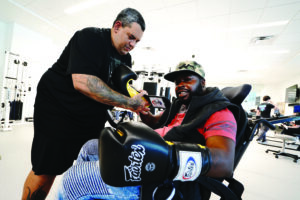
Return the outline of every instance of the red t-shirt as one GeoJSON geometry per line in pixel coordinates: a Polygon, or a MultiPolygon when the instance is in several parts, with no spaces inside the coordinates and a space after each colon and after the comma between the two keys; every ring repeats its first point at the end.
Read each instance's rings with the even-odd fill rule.
{"type": "MultiPolygon", "coordinates": [[[[222,136],[227,137],[233,140],[234,141],[236,141],[236,130],[237,128],[235,119],[231,111],[230,111],[226,108],[224,109],[216,112],[210,116],[206,122],[203,127],[200,127],[196,130],[205,137],[205,139],[212,136],[222,136]]],[[[169,130],[176,126],[180,125],[184,118],[185,114],[186,113],[178,113],[168,126],[154,130],[163,137],[169,130]]]]}

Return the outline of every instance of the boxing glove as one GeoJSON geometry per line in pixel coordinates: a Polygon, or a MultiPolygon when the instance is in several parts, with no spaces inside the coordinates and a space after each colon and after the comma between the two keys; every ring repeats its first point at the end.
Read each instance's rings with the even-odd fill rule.
{"type": "Polygon", "coordinates": [[[114,89],[119,92],[127,96],[132,97],[139,93],[138,92],[138,91],[131,86],[130,83],[132,80],[136,80],[138,76],[137,75],[131,68],[123,64],[120,64],[112,73],[109,85],[114,89]]]}
{"type": "Polygon", "coordinates": [[[174,160],[172,161],[176,163],[175,169],[174,167],[173,172],[174,173],[170,175],[174,182],[175,181],[193,181],[197,179],[200,175],[205,175],[209,170],[211,166],[211,157],[209,149],[199,144],[188,143],[174,142],[176,143],[169,142],[168,141],[169,145],[173,146],[172,150],[175,152],[174,160]]]}
{"type": "Polygon", "coordinates": [[[126,123],[119,124],[116,129],[108,127],[102,130],[99,139],[99,160],[101,177],[106,184],[114,186],[127,186],[140,185],[146,183],[160,182],[170,175],[173,167],[171,152],[171,148],[158,134],[145,124],[138,122],[124,122],[126,123]]]}
{"type": "Polygon", "coordinates": [[[174,143],[166,141],[159,135],[149,127],[142,123],[138,122],[123,123],[118,125],[117,129],[113,129],[109,127],[102,130],[99,140],[99,160],[101,177],[106,184],[118,187],[150,184],[155,183],[161,183],[167,179],[177,181],[192,181],[209,170],[211,161],[209,150],[201,145],[185,143],[174,143]]]}

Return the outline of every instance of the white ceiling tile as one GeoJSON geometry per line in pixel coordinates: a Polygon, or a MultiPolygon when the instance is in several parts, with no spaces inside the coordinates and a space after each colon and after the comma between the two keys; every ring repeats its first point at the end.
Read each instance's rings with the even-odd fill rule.
{"type": "Polygon", "coordinates": [[[231,3],[231,13],[237,13],[241,12],[254,10],[261,9],[265,7],[266,3],[269,0],[232,0],[231,3]]]}
{"type": "Polygon", "coordinates": [[[197,20],[199,25],[200,30],[203,31],[222,31],[220,32],[226,31],[228,26],[229,26],[230,15],[224,15],[220,16],[214,17],[202,19],[201,20],[197,20]]]}
{"type": "Polygon", "coordinates": [[[176,5],[182,4],[193,1],[198,1],[196,0],[162,0],[162,2],[166,5],[164,6],[168,7],[176,5]]]}
{"type": "Polygon", "coordinates": [[[25,6],[30,3],[38,0],[11,0],[11,1],[19,4],[25,6]]]}
{"type": "Polygon", "coordinates": [[[297,33],[300,35],[300,19],[296,19],[298,20],[294,20],[290,21],[290,23],[286,25],[286,26],[282,34],[297,33]]]}
{"type": "Polygon", "coordinates": [[[259,21],[261,23],[273,22],[277,21],[290,20],[299,12],[300,8],[300,2],[298,3],[290,4],[281,6],[266,8],[264,11],[264,12],[259,21]]]}
{"type": "Polygon", "coordinates": [[[279,43],[289,43],[298,42],[300,41],[299,32],[298,34],[290,33],[288,34],[284,34],[279,36],[276,42],[279,43]]]}
{"type": "Polygon", "coordinates": [[[194,20],[197,19],[196,5],[194,1],[193,1],[189,3],[186,3],[166,8],[165,11],[167,14],[168,15],[173,17],[169,17],[170,21],[170,23],[174,24],[179,23],[183,25],[190,20],[194,20]]]}
{"type": "Polygon", "coordinates": [[[263,9],[258,9],[256,10],[249,11],[238,13],[234,13],[230,15],[229,26],[229,28],[236,29],[251,25],[257,24],[259,17],[260,19],[261,14],[263,11],[263,9]]]}
{"type": "MultiPolygon", "coordinates": [[[[123,2],[124,8],[127,7],[132,7],[138,10],[142,13],[144,13],[150,11],[156,10],[163,9],[165,6],[164,2],[160,0],[150,0],[152,1],[144,0],[136,0],[126,1],[118,0],[118,4],[122,2],[123,2]]],[[[117,4],[115,2],[111,2],[115,5],[117,4]]]]}
{"type": "Polygon", "coordinates": [[[300,9],[293,18],[293,19],[297,20],[295,19],[300,19],[300,9]]]}
{"type": "Polygon", "coordinates": [[[273,45],[274,49],[279,49],[277,50],[283,49],[281,50],[285,49],[290,51],[290,55],[294,55],[300,53],[300,41],[296,42],[288,42],[282,43],[282,42],[280,43],[275,41],[273,45]]]}
{"type": "Polygon", "coordinates": [[[63,12],[63,10],[71,6],[75,5],[78,1],[64,0],[65,1],[57,0],[48,1],[42,0],[32,0],[34,1],[30,1],[26,6],[28,8],[34,11],[42,10],[46,10],[48,9],[52,10],[56,12],[63,12]]]}
{"type": "Polygon", "coordinates": [[[280,6],[284,5],[291,4],[295,3],[300,2],[300,0],[270,0],[272,1],[268,1],[267,4],[268,7],[276,6],[280,6]]]}
{"type": "Polygon", "coordinates": [[[221,0],[223,1],[215,0],[208,0],[210,1],[204,0],[198,0],[200,1],[196,1],[196,6],[198,17],[201,18],[215,17],[216,16],[225,15],[229,14],[230,10],[230,0],[221,0]]]}
{"type": "Polygon", "coordinates": [[[276,26],[274,27],[270,27],[257,29],[253,30],[252,35],[252,37],[265,36],[269,36],[274,35],[275,37],[281,34],[284,29],[284,26],[276,26]]]}

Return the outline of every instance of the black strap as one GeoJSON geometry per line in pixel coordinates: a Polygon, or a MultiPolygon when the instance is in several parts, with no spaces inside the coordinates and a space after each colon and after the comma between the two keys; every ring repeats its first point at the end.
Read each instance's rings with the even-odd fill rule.
{"type": "Polygon", "coordinates": [[[244,188],[242,184],[236,180],[232,178],[230,179],[231,183],[227,186],[223,183],[220,181],[216,179],[204,176],[200,176],[196,181],[198,182],[209,190],[221,197],[221,200],[241,200],[241,196],[243,192],[244,188]]]}
{"type": "MultiPolygon", "coordinates": [[[[242,198],[241,199],[244,189],[244,188],[243,184],[238,181],[237,180],[233,178],[228,178],[230,179],[225,179],[229,184],[228,183],[228,188],[235,193],[236,196],[241,200],[242,198]]],[[[221,200],[223,200],[222,198],[221,200]]]]}

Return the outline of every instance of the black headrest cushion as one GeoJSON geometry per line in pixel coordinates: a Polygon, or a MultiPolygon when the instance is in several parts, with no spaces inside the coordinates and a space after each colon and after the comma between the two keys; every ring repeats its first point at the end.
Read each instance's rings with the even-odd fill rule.
{"type": "Polygon", "coordinates": [[[252,87],[251,85],[247,84],[243,84],[243,85],[235,87],[226,87],[221,90],[223,92],[224,96],[228,98],[230,101],[231,102],[235,104],[240,105],[244,100],[250,92],[252,87]]]}

